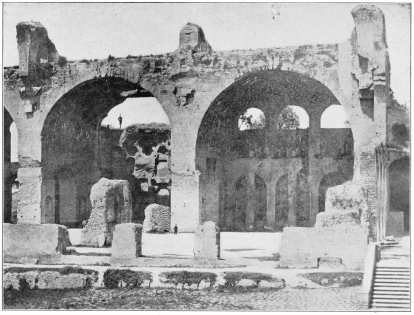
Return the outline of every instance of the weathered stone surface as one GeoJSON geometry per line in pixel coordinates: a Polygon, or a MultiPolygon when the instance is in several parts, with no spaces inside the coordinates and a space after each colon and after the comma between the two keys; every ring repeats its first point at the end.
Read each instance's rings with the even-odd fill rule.
{"type": "Polygon", "coordinates": [[[215,260],[220,258],[220,231],[214,222],[208,221],[203,224],[199,225],[197,229],[195,234],[194,251],[194,257],[197,259],[208,259],[215,260]]]}
{"type": "Polygon", "coordinates": [[[332,210],[329,212],[324,212],[318,213],[315,225],[315,228],[335,227],[344,226],[342,227],[353,226],[359,226],[361,225],[360,221],[360,217],[358,213],[354,211],[346,210],[341,211],[337,210],[333,211],[332,210]]]}
{"type": "Polygon", "coordinates": [[[21,262],[24,260],[30,259],[39,263],[55,263],[60,261],[61,254],[66,252],[66,245],[70,244],[69,237],[66,227],[60,225],[54,224],[31,225],[27,224],[3,224],[3,242],[4,246],[3,250],[5,262],[21,262]]]}
{"type": "Polygon", "coordinates": [[[20,279],[24,279],[31,289],[77,289],[88,288],[92,283],[97,281],[97,278],[93,276],[77,273],[72,273],[64,275],[57,271],[36,271],[31,271],[19,273],[17,272],[3,274],[3,289],[11,289],[20,290],[20,279]]]}
{"type": "Polygon", "coordinates": [[[340,210],[351,210],[360,214],[366,212],[368,209],[368,207],[366,199],[366,195],[363,188],[359,185],[351,182],[347,182],[342,185],[340,185],[328,188],[326,193],[325,210],[327,212],[335,211],[340,210]]]}
{"type": "Polygon", "coordinates": [[[125,263],[132,262],[142,254],[142,246],[141,242],[142,234],[142,225],[133,223],[125,223],[116,225],[114,233],[114,237],[112,245],[112,250],[111,263],[125,263]]]}
{"type": "Polygon", "coordinates": [[[212,50],[206,39],[203,31],[201,27],[195,24],[189,23],[183,27],[184,28],[180,31],[179,42],[179,48],[191,48],[195,52],[211,52],[212,50]]]}
{"type": "Polygon", "coordinates": [[[20,288],[20,280],[21,278],[25,279],[30,288],[32,289],[36,288],[38,280],[39,272],[35,271],[27,271],[29,272],[21,273],[7,273],[3,274],[3,288],[6,289],[12,289],[19,290],[20,288]]]}
{"type": "Polygon", "coordinates": [[[128,182],[123,180],[110,180],[102,177],[92,188],[90,197],[92,205],[92,211],[87,224],[82,231],[81,244],[84,245],[101,247],[105,244],[110,245],[112,240],[113,231],[115,224],[130,222],[132,217],[132,200],[128,182]]]}
{"type": "Polygon", "coordinates": [[[318,226],[320,227],[337,224],[341,219],[344,223],[347,222],[354,225],[355,224],[360,223],[363,227],[368,228],[369,224],[369,208],[366,190],[360,185],[352,182],[346,182],[344,184],[332,187],[327,190],[325,204],[325,214],[318,214],[317,218],[323,221],[315,223],[315,227],[318,226]],[[332,222],[328,223],[329,218],[331,218],[332,222]],[[341,215],[339,212],[345,212],[341,215]],[[328,214],[332,212],[332,216],[328,214]]]}
{"type": "Polygon", "coordinates": [[[143,224],[143,228],[144,232],[156,232],[160,233],[169,232],[171,229],[171,208],[156,204],[150,204],[145,210],[145,219],[143,224]]]}
{"type": "Polygon", "coordinates": [[[361,227],[350,227],[346,228],[333,227],[331,228],[304,228],[294,227],[284,228],[280,253],[281,256],[280,265],[292,268],[314,268],[318,267],[318,259],[322,259],[326,257],[333,257],[342,259],[342,262],[346,269],[359,269],[363,268],[367,247],[367,235],[365,229],[361,227]]]}
{"type": "Polygon", "coordinates": [[[85,285],[87,277],[86,275],[78,274],[61,275],[59,272],[53,271],[46,271],[39,274],[38,280],[38,285],[37,283],[39,289],[68,289],[83,288],[85,285]]]}

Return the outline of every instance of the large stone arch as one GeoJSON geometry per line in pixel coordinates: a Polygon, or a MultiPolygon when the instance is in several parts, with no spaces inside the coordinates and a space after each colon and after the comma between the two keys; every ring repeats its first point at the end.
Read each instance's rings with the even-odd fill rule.
{"type": "MultiPolygon", "coordinates": [[[[316,178],[321,170],[321,160],[320,118],[324,110],[332,104],[340,103],[333,93],[323,84],[307,75],[289,71],[276,69],[258,71],[245,74],[221,92],[206,110],[200,125],[197,136],[196,157],[196,167],[200,172],[200,196],[206,200],[205,192],[203,185],[203,177],[206,172],[206,161],[214,158],[221,167],[219,175],[221,181],[230,183],[234,173],[239,173],[238,168],[245,168],[255,170],[258,174],[264,173],[268,183],[278,167],[289,168],[287,160],[298,160],[291,165],[289,179],[290,187],[296,191],[297,171],[302,167],[310,171],[305,173],[309,176],[309,183],[313,184],[312,178],[316,178]],[[283,109],[291,105],[301,106],[309,116],[310,124],[308,129],[288,130],[278,130],[277,125],[279,116],[283,109]],[[239,131],[238,126],[238,117],[251,107],[259,108],[266,117],[265,127],[261,129],[239,131]],[[268,159],[278,160],[279,166],[274,165],[268,159]]],[[[296,201],[290,201],[291,224],[295,225],[297,221],[296,201]]],[[[308,226],[314,223],[317,213],[313,213],[306,220],[308,226]]],[[[305,194],[314,194],[313,204],[317,203],[317,191],[307,189],[305,194]]],[[[269,210],[268,220],[271,226],[275,225],[275,220],[272,209],[271,216],[269,210]]],[[[267,207],[274,208],[274,196],[267,207]]],[[[292,191],[291,199],[296,197],[296,193],[292,191]]],[[[206,208],[205,201],[201,207],[206,208]]]]}
{"type": "Polygon", "coordinates": [[[55,217],[50,213],[46,213],[47,198],[56,199],[56,177],[62,168],[69,169],[73,176],[65,181],[60,179],[60,186],[68,185],[74,187],[73,196],[74,201],[72,206],[60,209],[64,219],[65,216],[71,221],[60,221],[69,226],[80,226],[84,215],[71,215],[80,211],[79,207],[85,208],[85,205],[78,200],[86,200],[87,209],[81,211],[89,214],[91,205],[89,198],[91,188],[94,183],[98,182],[101,177],[112,179],[127,179],[127,166],[126,155],[123,160],[125,165],[111,164],[114,138],[106,139],[108,132],[103,133],[101,123],[111,109],[125,101],[129,97],[154,97],[151,93],[136,84],[117,76],[102,76],[80,83],[64,94],[58,100],[49,110],[44,120],[41,135],[41,156],[40,160],[42,179],[42,193],[41,202],[43,223],[55,223],[55,217]],[[124,171],[112,170],[115,166],[123,167],[124,171]],[[114,178],[115,174],[123,178],[114,178]],[[65,214],[65,210],[70,212],[73,214],[65,214]]]}

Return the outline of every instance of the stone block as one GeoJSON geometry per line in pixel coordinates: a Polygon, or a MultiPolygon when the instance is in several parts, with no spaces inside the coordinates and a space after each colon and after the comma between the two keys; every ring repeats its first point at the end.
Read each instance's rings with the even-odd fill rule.
{"type": "Polygon", "coordinates": [[[4,246],[3,250],[4,256],[4,262],[9,262],[20,263],[29,260],[33,260],[34,263],[55,263],[60,262],[62,253],[65,253],[67,244],[70,244],[69,234],[65,226],[54,224],[3,224],[3,242],[4,246]]]}
{"type": "Polygon", "coordinates": [[[128,223],[120,224],[115,226],[114,236],[112,246],[112,250],[111,263],[125,263],[132,262],[142,254],[142,249],[141,245],[142,237],[142,224],[128,223]]]}
{"type": "Polygon", "coordinates": [[[404,235],[404,212],[402,211],[391,211],[388,213],[387,220],[387,235],[391,236],[400,236],[404,235]]]}
{"type": "Polygon", "coordinates": [[[145,210],[145,219],[143,224],[143,228],[144,232],[155,232],[162,233],[167,232],[171,230],[171,214],[170,207],[168,207],[156,204],[150,204],[145,210]]]}
{"type": "Polygon", "coordinates": [[[318,268],[318,260],[326,258],[341,258],[346,270],[358,270],[363,269],[367,248],[367,235],[364,228],[359,226],[337,227],[328,228],[310,228],[292,227],[284,228],[280,253],[281,258],[280,265],[292,268],[318,268]]]}
{"type": "Polygon", "coordinates": [[[63,275],[56,271],[47,271],[39,273],[37,287],[40,289],[70,289],[85,288],[87,285],[87,280],[88,276],[81,274],[75,274],[77,273],[67,275],[63,275]]]}
{"type": "Polygon", "coordinates": [[[220,231],[215,222],[209,221],[203,224],[199,225],[197,229],[195,234],[194,249],[194,259],[207,259],[216,260],[220,258],[220,231]]]}
{"type": "Polygon", "coordinates": [[[344,183],[344,184],[328,188],[327,193],[326,191],[325,210],[327,212],[348,210],[349,211],[353,211],[357,213],[365,213],[368,209],[368,205],[364,191],[362,186],[355,184],[351,182],[344,183]]]}

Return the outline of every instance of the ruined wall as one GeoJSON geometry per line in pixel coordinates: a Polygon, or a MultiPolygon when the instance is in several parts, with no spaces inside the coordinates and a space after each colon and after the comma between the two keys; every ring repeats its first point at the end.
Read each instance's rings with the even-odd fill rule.
{"type": "MultiPolygon", "coordinates": [[[[356,27],[350,41],[332,45],[316,45],[221,52],[213,51],[207,41],[207,35],[198,26],[186,26],[180,37],[179,50],[164,55],[81,62],[57,63],[58,54],[48,38],[45,28],[38,23],[21,23],[18,27],[19,39],[20,69],[4,69],[4,104],[19,128],[19,159],[20,163],[19,178],[23,179],[21,191],[20,220],[33,223],[46,222],[45,213],[46,194],[42,189],[44,170],[41,164],[45,157],[41,149],[41,132],[47,116],[60,99],[66,95],[84,108],[92,108],[91,112],[85,115],[94,121],[106,114],[109,109],[123,101],[128,95],[148,93],[156,97],[167,114],[172,124],[171,165],[173,184],[171,191],[172,216],[186,229],[193,231],[199,220],[200,197],[199,188],[199,175],[195,164],[196,154],[197,131],[207,110],[219,94],[237,80],[241,80],[253,72],[260,73],[272,69],[301,74],[308,78],[313,78],[329,89],[336,99],[335,104],[342,104],[346,111],[353,131],[355,159],[354,180],[363,183],[368,191],[375,192],[372,171],[372,153],[376,145],[368,146],[384,140],[387,132],[386,109],[389,102],[389,69],[386,43],[384,18],[380,10],[373,6],[357,6],[352,12],[356,27]],[[98,94],[79,93],[78,88],[83,88],[87,82],[97,88],[105,86],[98,94]],[[87,104],[93,98],[105,105],[99,106],[87,104]],[[79,94],[87,102],[75,98],[79,94]]],[[[311,182],[315,182],[319,174],[312,174],[313,161],[309,161],[311,182]]],[[[308,155],[318,155],[318,146],[314,145],[308,155]]],[[[375,207],[374,196],[370,196],[371,207],[375,207]]],[[[310,136],[317,145],[317,133],[310,136]]],[[[310,124],[317,124],[317,119],[310,118],[310,124]]],[[[315,206],[318,200],[312,197],[311,204],[315,206]]],[[[310,101],[317,94],[309,93],[310,101]]],[[[311,222],[317,214],[312,213],[311,222]]],[[[77,112],[80,107],[71,107],[77,112]]]]}
{"type": "Polygon", "coordinates": [[[125,128],[119,139],[119,145],[124,151],[125,160],[134,165],[128,166],[127,173],[127,177],[131,187],[133,210],[132,221],[142,223],[145,218],[145,212],[148,206],[156,203],[169,208],[170,207],[171,173],[171,133],[169,125],[155,123],[151,124],[134,124],[125,128]]]}

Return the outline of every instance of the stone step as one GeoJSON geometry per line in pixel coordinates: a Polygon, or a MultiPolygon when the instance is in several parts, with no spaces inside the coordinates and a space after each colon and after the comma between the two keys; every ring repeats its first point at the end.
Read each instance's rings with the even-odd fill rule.
{"type": "Polygon", "coordinates": [[[397,268],[387,267],[378,267],[376,270],[376,272],[395,272],[410,273],[410,269],[409,268],[395,267],[397,268]]]}
{"type": "Polygon", "coordinates": [[[378,298],[374,298],[373,300],[373,304],[378,303],[394,304],[397,305],[410,304],[410,301],[408,300],[398,300],[394,299],[378,298]]]}
{"type": "Polygon", "coordinates": [[[409,294],[403,295],[399,295],[381,294],[373,294],[373,300],[388,299],[396,301],[403,301],[407,300],[410,301],[410,296],[409,294]]]}
{"type": "Polygon", "coordinates": [[[406,269],[410,269],[410,262],[408,261],[402,261],[397,259],[393,260],[391,259],[389,260],[383,260],[378,262],[377,265],[378,268],[391,268],[396,269],[394,268],[406,269]]]}
{"type": "Polygon", "coordinates": [[[394,288],[410,288],[410,284],[402,283],[379,283],[375,282],[374,284],[374,288],[388,287],[389,288],[393,287],[394,288]]]}
{"type": "Polygon", "coordinates": [[[406,309],[410,309],[410,305],[408,304],[396,305],[398,304],[389,304],[385,303],[375,302],[376,303],[372,303],[371,307],[374,308],[378,307],[385,308],[391,308],[406,309]]]}
{"type": "Polygon", "coordinates": [[[404,292],[410,292],[410,288],[408,287],[393,287],[381,286],[377,286],[373,288],[374,293],[375,292],[381,292],[379,291],[386,292],[394,292],[392,291],[399,292],[397,291],[404,292]]]}
{"type": "Polygon", "coordinates": [[[410,280],[410,276],[408,275],[388,275],[376,274],[375,279],[387,279],[404,280],[410,280]]]}
{"type": "Polygon", "coordinates": [[[404,310],[396,308],[395,309],[393,308],[388,308],[374,307],[376,308],[371,308],[370,311],[379,312],[396,312],[407,311],[407,313],[410,309],[408,308],[407,310],[403,309],[404,310]]]}
{"type": "Polygon", "coordinates": [[[376,274],[395,274],[410,275],[410,270],[406,269],[402,270],[396,269],[377,269],[376,272],[376,274]]]}
{"type": "Polygon", "coordinates": [[[374,283],[389,283],[406,284],[410,284],[410,279],[402,280],[404,279],[381,279],[375,278],[374,281],[374,283]]]}

